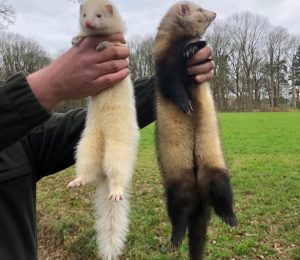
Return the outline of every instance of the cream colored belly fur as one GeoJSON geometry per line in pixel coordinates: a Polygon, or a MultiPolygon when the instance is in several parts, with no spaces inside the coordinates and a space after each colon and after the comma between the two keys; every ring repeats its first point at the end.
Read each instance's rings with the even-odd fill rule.
{"type": "MultiPolygon", "coordinates": [[[[166,174],[165,179],[166,182],[172,182],[181,179],[185,169],[191,169],[193,166],[193,160],[195,159],[198,166],[210,168],[217,168],[226,169],[226,166],[220,140],[217,116],[209,83],[205,82],[193,90],[195,106],[195,112],[190,116],[178,111],[178,108],[169,101],[167,101],[158,94],[157,107],[157,124],[159,152],[160,160],[162,164],[162,171],[166,174]]],[[[200,178],[203,176],[197,176],[200,178]]]]}
{"type": "Polygon", "coordinates": [[[123,198],[124,189],[127,187],[132,175],[134,166],[139,135],[138,127],[136,117],[133,87],[129,76],[115,86],[104,91],[97,95],[90,98],[86,122],[86,126],[83,132],[82,137],[78,145],[76,155],[76,172],[77,178],[68,185],[69,187],[82,186],[98,181],[108,181],[109,193],[109,198],[113,200],[119,200],[123,198]]]}

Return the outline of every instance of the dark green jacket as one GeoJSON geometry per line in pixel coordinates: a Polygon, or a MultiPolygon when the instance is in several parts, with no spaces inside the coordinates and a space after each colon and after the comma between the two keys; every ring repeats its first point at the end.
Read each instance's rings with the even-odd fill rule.
{"type": "MultiPolygon", "coordinates": [[[[0,82],[0,259],[7,260],[33,260],[37,258],[36,228],[36,182],[43,177],[60,171],[74,164],[74,148],[78,141],[85,122],[86,110],[82,109],[72,110],[64,114],[48,113],[37,101],[30,89],[23,73],[18,73],[5,82],[0,82]]],[[[153,114],[154,78],[146,78],[135,82],[135,91],[138,121],[140,128],[144,127],[154,120],[153,114]]]]}

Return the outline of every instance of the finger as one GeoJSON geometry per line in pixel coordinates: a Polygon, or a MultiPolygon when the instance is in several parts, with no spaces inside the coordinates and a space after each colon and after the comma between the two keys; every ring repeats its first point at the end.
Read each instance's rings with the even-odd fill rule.
{"type": "Polygon", "coordinates": [[[211,55],[213,50],[211,46],[210,48],[208,45],[201,49],[197,52],[190,58],[188,62],[188,66],[192,66],[198,64],[203,61],[209,58],[210,58],[211,55]]]}
{"type": "Polygon", "coordinates": [[[196,75],[205,74],[210,72],[215,68],[215,64],[214,61],[210,60],[212,61],[199,65],[192,66],[187,69],[187,73],[190,75],[196,75]]]}
{"type": "Polygon", "coordinates": [[[95,49],[97,45],[101,42],[105,41],[116,42],[126,43],[123,34],[119,33],[113,33],[115,34],[103,35],[98,35],[90,36],[85,38],[80,45],[83,48],[90,48],[95,49]]]}
{"type": "Polygon", "coordinates": [[[117,73],[117,72],[127,68],[128,70],[129,65],[128,61],[123,59],[124,60],[114,60],[98,64],[94,67],[95,73],[94,71],[95,77],[95,79],[108,74],[117,73]]]}
{"type": "Polygon", "coordinates": [[[195,77],[195,81],[199,83],[204,83],[202,82],[210,81],[212,79],[213,75],[213,74],[211,71],[210,73],[202,74],[203,75],[198,75],[195,77]]]}
{"type": "Polygon", "coordinates": [[[115,85],[126,78],[129,74],[130,73],[128,68],[127,68],[114,73],[105,75],[100,77],[93,82],[94,90],[95,88],[95,94],[105,89],[115,85]]]}
{"type": "Polygon", "coordinates": [[[127,46],[114,46],[105,49],[101,51],[95,51],[94,56],[95,54],[95,62],[97,63],[108,62],[106,61],[116,60],[127,59],[129,55],[129,50],[127,46]]]}

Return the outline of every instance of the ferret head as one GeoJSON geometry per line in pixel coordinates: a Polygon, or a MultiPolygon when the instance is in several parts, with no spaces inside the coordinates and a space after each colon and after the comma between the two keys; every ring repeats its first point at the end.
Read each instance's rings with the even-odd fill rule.
{"type": "Polygon", "coordinates": [[[216,17],[216,13],[205,9],[196,4],[192,2],[187,1],[183,1],[174,5],[169,11],[166,16],[166,20],[167,19],[173,20],[176,30],[179,30],[178,34],[183,34],[183,35],[192,37],[194,38],[203,36],[206,30],[215,18],[216,17]]]}
{"type": "Polygon", "coordinates": [[[82,4],[80,6],[80,22],[81,30],[87,34],[109,34],[117,32],[123,33],[125,30],[123,23],[119,14],[117,10],[109,1],[103,0],[87,0],[82,4]]]}

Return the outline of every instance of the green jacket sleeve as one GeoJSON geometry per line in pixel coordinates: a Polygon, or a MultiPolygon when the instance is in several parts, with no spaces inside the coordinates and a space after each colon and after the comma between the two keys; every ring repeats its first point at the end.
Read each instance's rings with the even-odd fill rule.
{"type": "Polygon", "coordinates": [[[85,124],[86,113],[86,109],[82,108],[68,111],[67,113],[54,113],[48,121],[35,128],[27,135],[23,144],[27,149],[28,153],[32,159],[36,174],[37,174],[36,179],[37,181],[43,177],[60,171],[74,164],[74,157],[75,149],[80,137],[85,124]]]}
{"type": "Polygon", "coordinates": [[[154,121],[155,119],[155,105],[154,107],[155,93],[156,80],[155,76],[150,76],[152,77],[145,77],[138,80],[134,82],[134,87],[136,103],[137,116],[138,124],[140,128],[143,128],[154,121]]]}
{"type": "Polygon", "coordinates": [[[17,73],[5,82],[0,82],[0,151],[9,146],[30,132],[33,128],[49,119],[50,115],[39,103],[32,92],[26,80],[26,77],[24,73],[17,73]]]}

